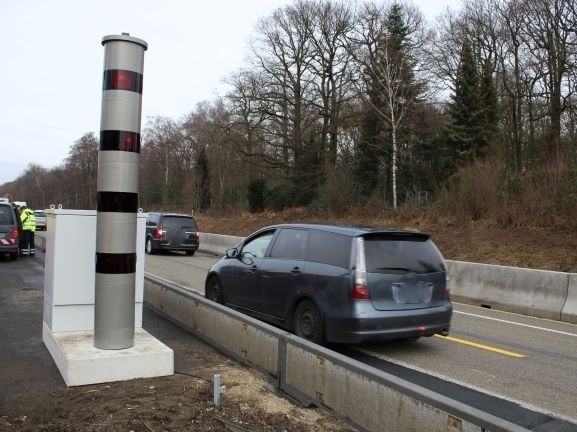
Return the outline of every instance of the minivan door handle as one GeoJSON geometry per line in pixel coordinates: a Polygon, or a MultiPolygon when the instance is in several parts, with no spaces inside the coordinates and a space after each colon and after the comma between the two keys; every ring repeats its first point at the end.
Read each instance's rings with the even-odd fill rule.
{"type": "Polygon", "coordinates": [[[259,268],[255,265],[252,265],[252,266],[243,270],[245,273],[249,273],[254,274],[258,269],[259,268]]]}
{"type": "Polygon", "coordinates": [[[295,267],[291,270],[291,274],[295,275],[294,276],[298,275],[302,273],[302,271],[299,267],[295,267]]]}

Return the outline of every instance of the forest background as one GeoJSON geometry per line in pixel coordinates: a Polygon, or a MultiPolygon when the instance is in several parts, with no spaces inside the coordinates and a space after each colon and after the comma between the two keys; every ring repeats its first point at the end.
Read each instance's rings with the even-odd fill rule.
{"type": "MultiPolygon", "coordinates": [[[[231,91],[213,100],[200,103],[180,119],[164,117],[148,118],[140,138],[139,207],[145,211],[162,210],[195,213],[202,231],[244,236],[264,224],[280,221],[312,221],[397,226],[431,232],[446,258],[565,271],[577,271],[577,217],[577,5],[571,0],[467,0],[457,13],[448,10],[434,25],[428,25],[417,7],[390,2],[346,2],[299,0],[261,19],[255,29],[249,61],[227,79],[231,91]]],[[[96,209],[99,137],[89,131],[71,145],[69,156],[53,170],[31,163],[21,176],[0,186],[0,195],[8,194],[36,209],[57,205],[71,209],[96,209]]]]}

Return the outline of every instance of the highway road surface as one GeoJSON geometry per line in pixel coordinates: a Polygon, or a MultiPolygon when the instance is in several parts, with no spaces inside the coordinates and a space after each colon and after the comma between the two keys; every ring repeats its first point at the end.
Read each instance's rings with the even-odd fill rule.
{"type": "MultiPolygon", "coordinates": [[[[454,312],[450,337],[427,337],[411,343],[399,342],[364,344],[352,348],[396,365],[421,372],[518,403],[533,410],[550,414],[577,424],[577,325],[541,319],[454,303],[454,312]]],[[[204,294],[204,280],[208,269],[219,257],[198,253],[192,257],[176,253],[146,255],[145,271],[204,294]]]]}

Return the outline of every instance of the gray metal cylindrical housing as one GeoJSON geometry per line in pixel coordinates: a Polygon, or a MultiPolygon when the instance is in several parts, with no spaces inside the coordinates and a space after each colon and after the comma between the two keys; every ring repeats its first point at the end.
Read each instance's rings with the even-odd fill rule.
{"type": "Polygon", "coordinates": [[[100,139],[97,186],[97,223],[96,238],[94,344],[96,348],[113,350],[129,348],[134,346],[136,249],[138,194],[138,172],[140,145],[144,53],[148,43],[127,34],[104,36],[102,43],[105,47],[100,139]]]}

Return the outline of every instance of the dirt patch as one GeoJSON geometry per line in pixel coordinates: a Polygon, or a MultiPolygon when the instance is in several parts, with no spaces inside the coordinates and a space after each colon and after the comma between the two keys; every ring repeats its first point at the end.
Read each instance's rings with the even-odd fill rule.
{"type": "Polygon", "coordinates": [[[308,408],[274,393],[274,386],[269,382],[272,378],[236,362],[180,328],[145,308],[143,312],[143,326],[148,332],[171,348],[175,355],[175,374],[171,376],[71,387],[66,386],[52,358],[41,340],[42,316],[42,281],[38,276],[23,290],[22,278],[30,269],[23,270],[22,264],[4,261],[0,265],[19,266],[16,279],[3,286],[0,292],[0,338],[4,344],[0,354],[0,431],[53,432],[122,432],[207,431],[262,432],[266,431],[325,432],[333,431],[354,432],[355,430],[319,408],[313,407],[308,408]],[[221,384],[226,387],[217,409],[214,403],[214,374],[220,374],[221,384]]]}
{"type": "Polygon", "coordinates": [[[543,227],[535,226],[519,226],[503,227],[489,221],[475,222],[458,222],[423,216],[402,216],[393,218],[359,212],[340,216],[313,215],[302,209],[293,209],[278,213],[269,212],[256,214],[246,213],[229,214],[225,216],[198,215],[200,231],[229,235],[244,236],[265,225],[286,222],[324,222],[346,224],[355,224],[412,229],[430,233],[446,259],[451,260],[567,272],[577,272],[577,237],[572,229],[559,225],[543,227]]]}
{"type": "Polygon", "coordinates": [[[354,431],[318,409],[300,407],[266,390],[263,377],[219,355],[203,355],[203,361],[212,361],[213,368],[202,368],[206,373],[220,373],[222,382],[227,384],[227,389],[222,397],[220,409],[214,406],[212,376],[204,377],[179,373],[166,377],[133,380],[123,382],[58,389],[48,392],[40,392],[33,395],[22,395],[1,410],[0,431],[121,431],[125,432],[178,431],[290,431],[301,432],[324,431],[354,431]]]}

